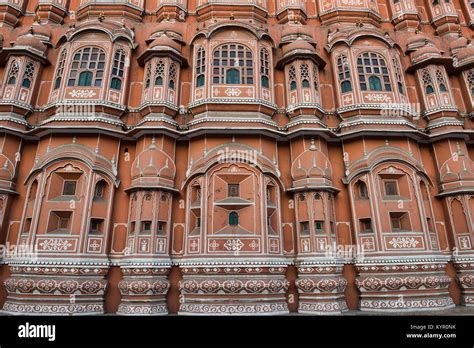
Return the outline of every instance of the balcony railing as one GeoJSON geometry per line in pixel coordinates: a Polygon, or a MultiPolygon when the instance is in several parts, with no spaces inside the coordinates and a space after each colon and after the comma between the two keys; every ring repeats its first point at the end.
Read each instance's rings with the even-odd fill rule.
{"type": "Polygon", "coordinates": [[[376,1],[366,0],[319,0],[320,2],[321,13],[329,12],[329,11],[345,9],[351,10],[362,11],[366,10],[367,11],[371,10],[379,13],[376,1]]]}
{"type": "Polygon", "coordinates": [[[305,5],[305,1],[303,0],[276,0],[277,7],[277,11],[279,12],[286,9],[300,9],[305,11],[306,10],[305,5]]]}
{"type": "Polygon", "coordinates": [[[39,4],[52,4],[57,5],[63,8],[67,7],[66,6],[67,0],[39,0],[39,4]]]}
{"type": "Polygon", "coordinates": [[[206,5],[231,5],[229,6],[236,5],[234,6],[251,5],[258,6],[263,8],[267,8],[267,4],[266,0],[198,0],[198,7],[200,7],[206,5]]]}
{"type": "Polygon", "coordinates": [[[4,1],[0,1],[0,5],[9,5],[20,10],[22,10],[24,6],[24,0],[8,0],[4,1]]]}
{"type": "Polygon", "coordinates": [[[167,5],[178,6],[184,8],[186,8],[187,4],[187,0],[159,0],[159,4],[160,6],[167,5]]]}
{"type": "Polygon", "coordinates": [[[100,4],[98,5],[105,4],[127,4],[143,8],[143,4],[144,0],[132,0],[128,1],[124,0],[81,0],[80,6],[89,5],[100,4]]]}

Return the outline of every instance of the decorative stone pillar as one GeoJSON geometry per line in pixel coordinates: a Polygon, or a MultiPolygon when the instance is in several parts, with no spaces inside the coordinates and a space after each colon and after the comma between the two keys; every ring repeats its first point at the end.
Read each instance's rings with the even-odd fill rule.
{"type": "Polygon", "coordinates": [[[297,262],[298,271],[299,275],[296,284],[299,294],[299,313],[320,314],[340,314],[348,310],[344,295],[347,284],[347,280],[342,275],[342,270],[343,264],[342,260],[337,260],[331,261],[325,258],[320,260],[305,261],[297,262]]]}
{"type": "Polygon", "coordinates": [[[171,265],[168,263],[159,264],[155,263],[148,265],[141,263],[139,264],[120,265],[123,273],[123,278],[119,283],[119,289],[122,296],[121,303],[118,309],[118,314],[129,315],[153,315],[168,314],[166,302],[166,295],[169,288],[170,284],[167,278],[171,265]]]}
{"type": "Polygon", "coordinates": [[[12,276],[5,281],[7,300],[4,305],[3,312],[10,314],[61,315],[67,315],[104,314],[104,295],[107,283],[105,277],[108,270],[108,263],[76,263],[56,261],[50,262],[13,261],[8,262],[12,276]]]}
{"type": "Polygon", "coordinates": [[[355,282],[361,294],[359,309],[365,311],[401,312],[412,311],[420,311],[447,309],[455,306],[447,290],[452,279],[445,274],[446,265],[449,260],[449,256],[427,257],[420,257],[405,261],[403,257],[398,258],[394,257],[379,257],[373,260],[356,261],[356,269],[359,275],[355,282]]]}
{"type": "Polygon", "coordinates": [[[115,262],[122,270],[123,278],[119,283],[119,288],[122,298],[117,314],[124,315],[159,315],[168,314],[168,309],[166,303],[166,295],[170,286],[168,277],[171,267],[171,261],[169,253],[169,239],[171,228],[171,210],[173,198],[174,187],[173,183],[176,170],[173,157],[164,151],[164,147],[173,148],[173,140],[164,136],[157,138],[144,136],[137,143],[137,155],[131,167],[132,185],[125,190],[131,193],[128,217],[127,221],[128,229],[124,254],[115,262]]]}
{"type": "Polygon", "coordinates": [[[299,312],[315,314],[340,314],[348,310],[344,296],[347,282],[342,275],[343,260],[336,255],[336,239],[334,201],[334,194],[339,190],[332,185],[332,167],[326,154],[327,145],[323,139],[310,139],[300,138],[292,141],[292,153],[295,157],[292,164],[291,173],[293,181],[292,188],[294,192],[297,239],[297,250],[296,266],[298,270],[298,277],[295,283],[299,293],[299,312]]]}

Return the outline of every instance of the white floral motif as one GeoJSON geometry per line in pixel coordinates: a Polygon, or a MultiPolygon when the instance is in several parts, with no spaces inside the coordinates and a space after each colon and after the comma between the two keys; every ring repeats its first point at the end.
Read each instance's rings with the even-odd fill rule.
{"type": "Polygon", "coordinates": [[[46,239],[39,243],[40,247],[41,246],[42,250],[57,251],[65,251],[69,249],[72,245],[68,240],[56,239],[46,239]]]}
{"type": "Polygon", "coordinates": [[[239,239],[233,239],[231,240],[227,240],[224,245],[225,248],[230,251],[240,251],[244,245],[244,243],[239,239]]]}
{"type": "Polygon", "coordinates": [[[372,102],[374,101],[379,102],[391,102],[392,100],[389,96],[382,94],[368,94],[367,97],[368,100],[372,102]]]}
{"type": "Polygon", "coordinates": [[[225,93],[229,96],[239,96],[241,94],[241,90],[237,88],[230,88],[226,89],[225,93]]]}
{"type": "Polygon", "coordinates": [[[91,98],[96,96],[96,93],[92,90],[73,90],[68,93],[71,97],[78,98],[91,98]]]}
{"type": "Polygon", "coordinates": [[[388,242],[395,248],[416,248],[419,243],[414,237],[399,237],[395,238],[394,236],[394,238],[388,242]]]}

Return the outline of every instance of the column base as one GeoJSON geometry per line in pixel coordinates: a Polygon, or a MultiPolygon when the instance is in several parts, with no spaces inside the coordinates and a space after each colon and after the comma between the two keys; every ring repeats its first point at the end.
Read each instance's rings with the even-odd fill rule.
{"type": "Polygon", "coordinates": [[[166,302],[166,295],[171,283],[167,279],[170,269],[170,264],[154,265],[143,265],[135,264],[133,265],[120,265],[123,273],[123,278],[119,283],[119,289],[122,296],[122,299],[117,312],[118,315],[164,315],[168,314],[168,310],[166,302]]]}
{"type": "Polygon", "coordinates": [[[341,314],[348,311],[344,293],[347,285],[347,281],[342,275],[342,271],[343,265],[342,261],[322,260],[313,260],[297,261],[298,277],[296,281],[296,285],[299,295],[299,305],[298,312],[301,313],[323,315],[328,315],[341,314]]]}
{"type": "Polygon", "coordinates": [[[474,255],[468,255],[461,257],[454,257],[454,265],[456,269],[457,273],[457,280],[460,286],[461,290],[461,304],[465,306],[474,307],[474,255]]]}
{"type": "Polygon", "coordinates": [[[252,315],[256,314],[265,315],[276,315],[289,313],[285,295],[289,285],[285,277],[286,265],[282,267],[248,266],[224,265],[220,264],[217,266],[211,265],[204,267],[189,267],[182,265],[183,278],[178,285],[181,292],[180,308],[178,315],[252,315]]]}
{"type": "Polygon", "coordinates": [[[108,264],[94,264],[67,262],[68,263],[31,262],[33,263],[9,264],[11,275],[5,282],[7,293],[7,298],[2,312],[6,314],[63,315],[92,315],[104,313],[104,294],[107,282],[105,278],[108,270],[108,264]]]}
{"type": "Polygon", "coordinates": [[[448,290],[451,278],[444,272],[449,258],[441,256],[430,258],[409,258],[391,259],[385,258],[365,260],[361,262],[356,262],[356,269],[359,275],[356,280],[356,284],[361,294],[359,309],[363,311],[404,312],[439,310],[449,309],[455,306],[448,290]]]}

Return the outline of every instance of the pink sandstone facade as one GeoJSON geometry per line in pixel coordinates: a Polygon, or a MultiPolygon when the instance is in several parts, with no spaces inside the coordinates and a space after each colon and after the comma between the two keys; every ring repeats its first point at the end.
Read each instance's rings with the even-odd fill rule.
{"type": "Polygon", "coordinates": [[[1,263],[0,309],[8,314],[90,314],[115,313],[123,315],[194,314],[282,314],[286,313],[339,314],[351,309],[393,312],[446,309],[457,305],[474,306],[474,47],[471,42],[474,25],[474,1],[464,0],[103,0],[0,0],[0,242],[18,253],[4,252],[1,263]],[[35,251],[18,256],[19,249],[35,251]]]}

